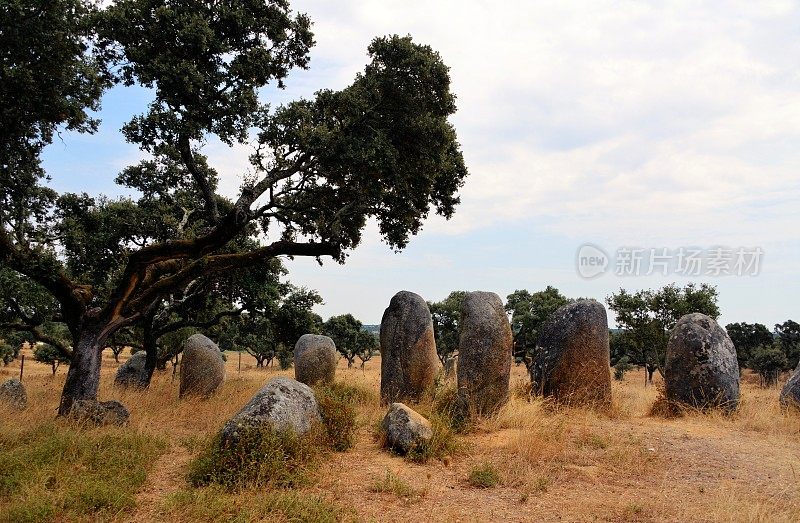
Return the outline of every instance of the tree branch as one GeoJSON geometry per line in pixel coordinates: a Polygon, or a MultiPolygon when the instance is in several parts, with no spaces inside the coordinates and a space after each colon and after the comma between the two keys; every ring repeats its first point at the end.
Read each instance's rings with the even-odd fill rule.
{"type": "Polygon", "coordinates": [[[158,338],[169,332],[173,332],[179,329],[187,327],[192,327],[204,329],[212,327],[218,324],[223,318],[241,315],[244,309],[236,309],[219,312],[212,318],[206,321],[182,320],[170,323],[155,331],[156,338],[158,338]]]}
{"type": "Polygon", "coordinates": [[[191,149],[190,141],[186,135],[181,134],[178,141],[178,147],[182,160],[198,185],[202,193],[211,222],[215,224],[219,221],[219,215],[216,195],[206,175],[200,172],[191,149]]]}
{"type": "Polygon", "coordinates": [[[29,332],[33,337],[37,341],[48,344],[54,347],[64,356],[69,359],[71,359],[73,354],[70,346],[58,339],[48,335],[41,331],[39,326],[27,324],[19,322],[1,323],[0,328],[23,332],[29,332]]]}

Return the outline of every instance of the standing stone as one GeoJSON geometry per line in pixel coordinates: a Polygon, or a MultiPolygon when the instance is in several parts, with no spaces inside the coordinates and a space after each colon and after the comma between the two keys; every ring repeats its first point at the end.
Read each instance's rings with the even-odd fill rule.
{"type": "Polygon", "coordinates": [[[123,363],[118,369],[115,376],[115,385],[122,386],[144,387],[148,384],[146,368],[146,351],[139,351],[134,354],[123,363]]]}
{"type": "Polygon", "coordinates": [[[222,437],[223,444],[236,444],[239,439],[241,430],[269,426],[274,430],[279,432],[292,431],[299,435],[303,435],[309,432],[314,425],[322,422],[316,398],[312,389],[306,385],[287,377],[279,376],[271,379],[253,397],[244,407],[227,422],[223,428],[222,437]]]}
{"type": "Polygon", "coordinates": [[[304,334],[297,341],[294,350],[294,360],[295,374],[297,381],[312,386],[319,382],[330,383],[334,382],[337,360],[337,354],[334,342],[330,337],[313,334],[304,334]]]}
{"type": "Polygon", "coordinates": [[[794,407],[800,408],[800,362],[782,389],[780,396],[780,404],[785,407],[793,406],[794,407]]]}
{"type": "Polygon", "coordinates": [[[536,347],[534,360],[530,370],[532,386],[535,392],[564,403],[583,405],[609,406],[611,401],[609,330],[606,311],[603,305],[594,300],[580,300],[563,306],[554,312],[543,327],[536,347]]]}
{"type": "Polygon", "coordinates": [[[468,413],[485,414],[492,414],[507,401],[509,390],[510,371],[512,360],[512,334],[509,322],[501,300],[496,293],[478,291],[467,294],[462,305],[460,322],[459,351],[457,370],[457,380],[460,404],[468,413]]]}
{"type": "Polygon", "coordinates": [[[737,408],[739,400],[739,369],[734,346],[724,329],[719,326],[715,320],[701,313],[691,313],[680,318],[670,335],[667,347],[664,374],[666,399],[671,402],[705,410],[718,407],[729,412],[737,408]]]}
{"type": "Polygon", "coordinates": [[[216,344],[204,335],[198,333],[191,336],[185,342],[181,363],[180,384],[179,396],[194,395],[206,397],[214,393],[224,380],[225,374],[225,363],[221,352],[216,344]]]}
{"type": "Polygon", "coordinates": [[[25,388],[21,381],[15,378],[12,378],[0,384],[0,403],[3,403],[17,410],[24,410],[27,406],[27,396],[25,388]]]}
{"type": "Polygon", "coordinates": [[[434,436],[431,424],[426,418],[402,403],[392,403],[382,422],[382,428],[386,435],[387,446],[403,454],[407,453],[414,448],[429,441],[434,436]]]}
{"type": "Polygon", "coordinates": [[[418,400],[424,392],[432,390],[439,365],[430,310],[422,297],[412,292],[400,291],[391,300],[389,306],[384,312],[381,323],[380,332],[381,360],[381,399],[383,403],[390,403],[404,399],[418,400]]]}

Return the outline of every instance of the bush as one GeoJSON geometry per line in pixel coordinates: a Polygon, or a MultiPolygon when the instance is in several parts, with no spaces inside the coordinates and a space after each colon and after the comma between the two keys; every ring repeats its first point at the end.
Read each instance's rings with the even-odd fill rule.
{"type": "Polygon", "coordinates": [[[253,487],[265,487],[286,488],[299,486],[309,483],[309,473],[315,466],[321,449],[320,440],[320,427],[316,428],[306,435],[299,436],[290,431],[278,432],[267,426],[239,430],[240,437],[236,445],[223,444],[221,432],[214,437],[204,451],[191,462],[188,477],[189,482],[195,486],[217,484],[235,490],[253,487]]]}
{"type": "Polygon", "coordinates": [[[471,485],[478,488],[490,488],[496,486],[499,482],[499,475],[491,463],[482,463],[472,468],[470,472],[468,480],[471,485]]]}
{"type": "Polygon", "coordinates": [[[49,422],[33,430],[21,433],[1,430],[0,438],[0,521],[68,521],[89,519],[108,520],[135,505],[135,493],[144,482],[149,468],[166,447],[164,442],[156,438],[139,434],[82,430],[49,422]]]}
{"type": "Polygon", "coordinates": [[[618,360],[614,366],[614,379],[618,381],[622,381],[626,372],[632,369],[632,367],[629,363],[629,358],[626,356],[624,356],[618,360]]]}
{"type": "Polygon", "coordinates": [[[353,446],[357,427],[357,415],[356,406],[363,397],[363,391],[355,387],[339,383],[316,386],[315,393],[319,406],[320,413],[325,427],[328,445],[335,451],[345,451],[353,446]]]}
{"type": "Polygon", "coordinates": [[[749,366],[761,375],[762,387],[774,386],[777,382],[780,371],[790,367],[786,355],[779,344],[775,343],[770,345],[757,347],[752,352],[749,362],[749,366]]]}
{"type": "Polygon", "coordinates": [[[19,347],[15,348],[11,345],[7,343],[0,341],[0,361],[3,365],[7,365],[13,361],[18,355],[19,351],[19,347]]]}

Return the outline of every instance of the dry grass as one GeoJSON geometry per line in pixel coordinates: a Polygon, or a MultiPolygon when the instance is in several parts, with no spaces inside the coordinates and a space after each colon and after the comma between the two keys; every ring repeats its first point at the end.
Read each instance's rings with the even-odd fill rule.
{"type": "MultiPolygon", "coordinates": [[[[648,415],[659,394],[655,386],[644,387],[642,372],[629,372],[623,382],[613,382],[613,405],[602,411],[554,404],[529,395],[523,367],[514,367],[511,400],[496,416],[473,423],[466,432],[450,435],[459,450],[419,464],[383,451],[375,439],[375,428],[386,411],[379,403],[380,359],[370,360],[365,371],[340,365],[336,380],[347,385],[348,397],[358,416],[349,451],[326,454],[309,485],[291,489],[247,489],[235,495],[213,487],[193,488],[185,481],[188,465],[229,418],[273,375],[293,375],[292,370],[256,369],[252,359],[244,356],[241,374],[237,369],[238,357],[229,358],[227,379],[219,394],[208,400],[177,398],[177,384],[168,373],[158,373],[151,389],[143,393],[116,390],[110,383],[117,365],[111,357],[104,360],[101,399],[119,399],[131,409],[131,424],[126,428],[91,431],[164,442],[168,446],[125,507],[136,506],[124,512],[107,513],[101,518],[119,521],[339,521],[343,520],[450,521],[524,520],[609,521],[800,521],[800,412],[779,409],[776,389],[760,389],[750,376],[743,377],[741,408],[733,415],[691,412],[671,419],[648,415]],[[475,489],[468,480],[472,471],[489,465],[499,481],[494,488],[475,489]]],[[[0,438],[9,442],[41,427],[52,426],[66,369],[51,378],[49,367],[27,360],[25,378],[30,407],[20,413],[0,409],[0,438]]],[[[428,400],[413,407],[428,416],[437,411],[436,401],[428,400]]],[[[0,369],[0,380],[18,374],[18,363],[0,369]]],[[[0,493],[0,511],[9,509],[10,499],[0,493]]],[[[62,516],[64,521],[83,519],[71,511],[62,516]]]]}

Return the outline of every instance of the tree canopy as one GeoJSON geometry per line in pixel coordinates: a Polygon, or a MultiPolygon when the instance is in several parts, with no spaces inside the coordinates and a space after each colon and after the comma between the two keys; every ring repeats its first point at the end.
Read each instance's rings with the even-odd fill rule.
{"type": "Polygon", "coordinates": [[[680,318],[689,313],[699,312],[716,319],[720,313],[717,304],[717,288],[704,283],[697,286],[692,282],[683,287],[672,284],[656,290],[642,290],[632,293],[623,289],[607,297],[606,301],[610,309],[615,312],[617,325],[623,332],[616,334],[621,337],[613,341],[616,347],[625,347],[628,352],[624,354],[631,364],[645,367],[650,381],[655,370],[662,372],[670,332],[680,318]]]}
{"type": "Polygon", "coordinates": [[[563,295],[554,287],[549,285],[543,290],[532,293],[524,289],[515,291],[507,296],[506,310],[511,316],[511,325],[514,338],[514,356],[517,361],[524,362],[527,368],[533,362],[533,353],[539,337],[541,328],[556,310],[571,301],[563,295]]]}
{"type": "MultiPolygon", "coordinates": [[[[264,264],[279,256],[328,256],[341,263],[358,243],[368,219],[376,220],[383,239],[395,250],[404,247],[432,211],[450,218],[459,202],[457,192],[468,174],[449,117],[456,109],[447,67],[436,52],[406,36],[377,37],[368,48],[369,62],[351,85],[339,91],[321,90],[314,97],[273,108],[259,97],[259,90],[270,83],[282,88],[292,69],[307,67],[313,39],[309,17],[293,12],[286,0],[232,0],[224,3],[188,0],[119,0],[99,9],[87,0],[40,2],[16,0],[2,8],[3,35],[3,69],[14,73],[2,84],[3,132],[0,136],[0,224],[0,265],[47,290],[70,334],[72,358],[59,412],[67,413],[74,399],[97,397],[100,351],[112,333],[143,321],[152,308],[202,277],[264,264]],[[123,127],[124,136],[149,156],[121,172],[116,181],[134,190],[137,196],[120,198],[54,192],[38,157],[57,129],[93,132],[99,123],[88,115],[98,108],[102,91],[114,83],[151,88],[155,99],[123,127]],[[216,172],[199,150],[213,136],[228,144],[255,142],[250,167],[237,197],[231,201],[218,194],[216,172]]],[[[25,325],[27,332],[37,335],[33,325],[25,325]]],[[[26,322],[18,313],[12,322],[26,322]]]]}

